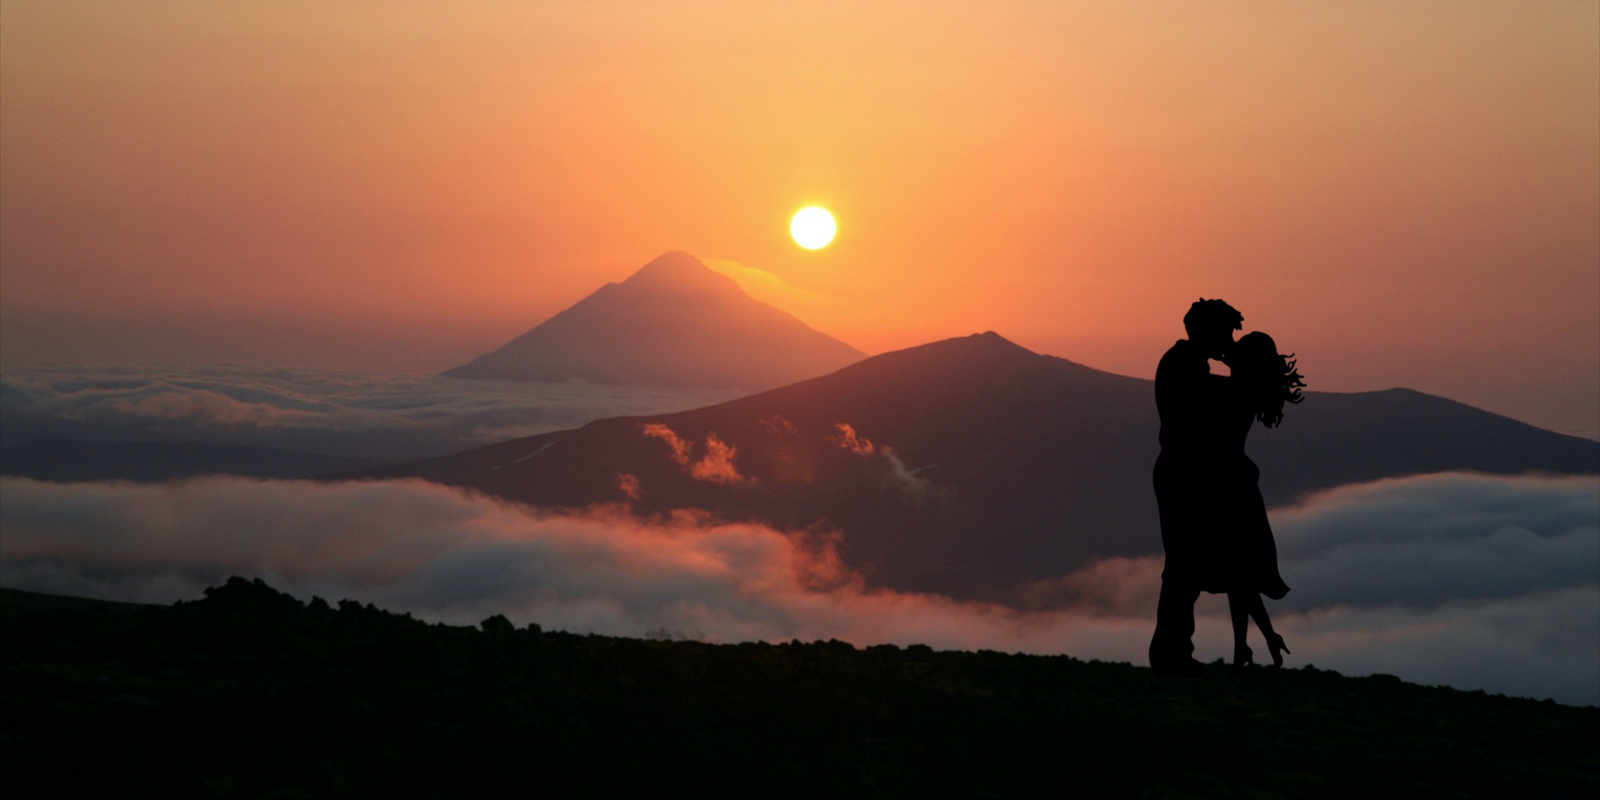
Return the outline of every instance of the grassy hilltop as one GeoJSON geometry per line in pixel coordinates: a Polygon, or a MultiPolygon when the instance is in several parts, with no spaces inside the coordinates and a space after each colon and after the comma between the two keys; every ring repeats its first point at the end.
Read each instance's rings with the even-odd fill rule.
{"type": "Polygon", "coordinates": [[[312,797],[635,796],[679,789],[712,796],[1241,797],[1593,797],[1600,793],[1600,711],[1314,670],[1256,670],[1230,679],[1221,665],[1199,680],[1163,680],[1130,665],[1047,657],[818,643],[712,645],[521,630],[494,616],[479,629],[431,625],[355,602],[303,604],[261,583],[234,579],[196,602],[158,608],[7,592],[1,593],[0,788],[9,797],[312,797]]]}

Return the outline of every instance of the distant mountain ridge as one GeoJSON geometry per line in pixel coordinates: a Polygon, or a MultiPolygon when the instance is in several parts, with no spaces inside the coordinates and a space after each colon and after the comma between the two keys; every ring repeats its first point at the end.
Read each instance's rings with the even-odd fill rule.
{"type": "MultiPolygon", "coordinates": [[[[962,597],[1013,599],[1019,586],[1068,573],[1096,558],[1159,554],[1159,531],[1149,474],[1159,450],[1152,383],[1033,353],[990,332],[877,355],[822,377],[675,415],[600,419],[579,429],[542,434],[449,456],[369,471],[368,477],[418,476],[548,508],[624,502],[645,515],[686,507],[706,509],[721,519],[756,521],[787,530],[838,529],[842,555],[874,584],[962,597]]],[[[1309,491],[1387,477],[1452,470],[1585,474],[1600,473],[1600,443],[1550,432],[1446,399],[1399,389],[1359,394],[1309,393],[1278,429],[1252,431],[1249,450],[1262,469],[1262,489],[1270,505],[1282,505],[1309,491]]]]}
{"type": "Polygon", "coordinates": [[[589,296],[498,349],[443,374],[456,378],[549,381],[579,378],[597,383],[734,388],[758,391],[825,374],[865,357],[864,353],[810,327],[788,313],[748,296],[732,279],[710,269],[689,253],[673,250],[653,260],[622,283],[608,283],[589,296]]]}

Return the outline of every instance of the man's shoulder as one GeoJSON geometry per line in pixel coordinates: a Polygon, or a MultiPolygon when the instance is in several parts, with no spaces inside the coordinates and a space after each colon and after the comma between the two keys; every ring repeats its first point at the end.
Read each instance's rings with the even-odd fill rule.
{"type": "Polygon", "coordinates": [[[1192,342],[1186,339],[1181,339],[1168,349],[1159,362],[1157,370],[1158,374],[1171,371],[1176,369],[1188,371],[1198,364],[1205,364],[1205,359],[1197,350],[1192,342]]]}

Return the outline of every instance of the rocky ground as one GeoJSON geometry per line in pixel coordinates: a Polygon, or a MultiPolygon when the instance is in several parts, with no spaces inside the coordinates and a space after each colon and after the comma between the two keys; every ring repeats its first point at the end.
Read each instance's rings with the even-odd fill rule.
{"type": "Polygon", "coordinates": [[[516,629],[499,616],[474,629],[434,625],[353,602],[304,604],[261,583],[234,579],[202,600],[165,607],[127,605],[6,591],[0,594],[0,786],[9,797],[341,797],[608,796],[693,792],[702,796],[1245,797],[1600,797],[1600,710],[1414,685],[1389,677],[1350,678],[1317,669],[1255,669],[1235,678],[1219,663],[1202,679],[1159,679],[1143,668],[1073,659],[881,646],[861,649],[839,642],[728,645],[629,639],[516,629]]]}

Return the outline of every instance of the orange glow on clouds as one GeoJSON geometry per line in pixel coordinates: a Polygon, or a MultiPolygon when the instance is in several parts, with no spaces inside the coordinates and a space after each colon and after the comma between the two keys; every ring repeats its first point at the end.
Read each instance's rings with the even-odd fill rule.
{"type": "MultiPolygon", "coordinates": [[[[735,463],[737,448],[713,434],[709,434],[701,450],[703,454],[699,459],[691,461],[694,444],[684,440],[669,427],[660,423],[649,423],[641,426],[641,433],[647,437],[660,439],[670,447],[668,458],[696,480],[736,486],[750,485],[756,483],[754,479],[741,473],[735,463]]],[[[624,493],[630,499],[636,499],[640,490],[640,485],[636,477],[629,475],[631,485],[624,478],[621,483],[624,493]]]]}

